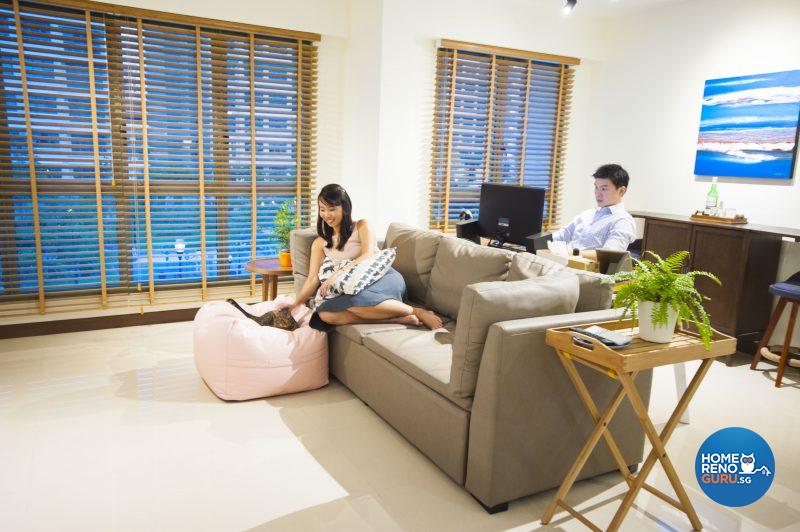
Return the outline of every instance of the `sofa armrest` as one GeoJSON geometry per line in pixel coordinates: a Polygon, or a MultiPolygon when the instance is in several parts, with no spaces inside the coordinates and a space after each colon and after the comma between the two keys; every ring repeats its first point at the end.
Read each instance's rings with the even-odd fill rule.
{"type": "Polygon", "coordinates": [[[480,244],[480,227],[478,219],[472,219],[470,220],[458,221],[456,224],[456,234],[457,238],[462,238],[480,244]]]}
{"type": "Polygon", "coordinates": [[[535,234],[527,236],[525,239],[525,244],[527,252],[535,254],[537,250],[547,249],[547,242],[552,241],[553,232],[540,232],[535,234]]]}
{"type": "MultiPolygon", "coordinates": [[[[548,328],[612,320],[620,316],[620,310],[597,311],[500,322],[491,326],[483,352],[471,415],[466,488],[485,505],[492,506],[558,486],[580,451],[594,424],[552,348],[545,343],[545,333],[548,328]]],[[[641,462],[644,448],[644,433],[628,401],[621,405],[609,428],[629,466],[641,462]]],[[[591,369],[576,365],[588,389],[600,409],[604,409],[617,387],[616,382],[591,369]]],[[[617,469],[616,463],[604,443],[600,442],[578,478],[585,478],[617,469]]],[[[646,371],[637,376],[636,383],[645,402],[649,403],[652,372],[646,371]]]]}
{"type": "MultiPolygon", "coordinates": [[[[547,329],[589,323],[609,321],[619,319],[622,314],[623,309],[611,309],[555,315],[498,322],[494,324],[496,330],[495,334],[512,335],[544,333],[547,329]]],[[[551,348],[542,342],[542,347],[551,348]]]]}

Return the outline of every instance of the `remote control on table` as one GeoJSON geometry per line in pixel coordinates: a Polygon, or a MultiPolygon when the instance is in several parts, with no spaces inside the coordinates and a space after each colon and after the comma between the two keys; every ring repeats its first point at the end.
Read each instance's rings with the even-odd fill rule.
{"type": "MultiPolygon", "coordinates": [[[[597,326],[592,326],[587,328],[575,327],[569,328],[570,331],[582,334],[596,339],[600,341],[605,345],[612,348],[621,348],[630,344],[630,338],[619,333],[597,326]]],[[[575,339],[580,340],[580,338],[575,339]]]]}

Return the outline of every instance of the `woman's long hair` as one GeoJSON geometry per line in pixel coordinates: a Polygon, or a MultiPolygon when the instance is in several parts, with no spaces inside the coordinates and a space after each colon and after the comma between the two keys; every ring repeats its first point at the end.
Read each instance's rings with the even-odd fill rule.
{"type": "MultiPolygon", "coordinates": [[[[344,188],[337,184],[329,184],[322,188],[317,199],[330,206],[341,206],[343,214],[340,229],[340,235],[335,249],[342,250],[353,232],[352,209],[352,205],[350,197],[344,188]]],[[[317,232],[319,236],[325,239],[327,249],[333,247],[333,228],[326,223],[318,213],[317,226],[317,232]]]]}

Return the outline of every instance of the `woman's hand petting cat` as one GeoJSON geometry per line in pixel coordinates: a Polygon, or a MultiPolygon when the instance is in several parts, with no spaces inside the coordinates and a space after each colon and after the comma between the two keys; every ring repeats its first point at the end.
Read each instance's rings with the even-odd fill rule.
{"type": "Polygon", "coordinates": [[[297,303],[294,301],[280,300],[275,302],[274,310],[280,310],[286,308],[292,309],[292,307],[296,306],[297,303]]]}

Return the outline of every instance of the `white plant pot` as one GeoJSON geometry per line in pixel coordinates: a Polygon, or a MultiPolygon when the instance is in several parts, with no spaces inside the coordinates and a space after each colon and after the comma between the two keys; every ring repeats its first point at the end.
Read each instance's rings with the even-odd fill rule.
{"type": "Polygon", "coordinates": [[[654,325],[652,321],[652,314],[656,303],[649,301],[638,301],[639,336],[644,340],[656,343],[668,343],[671,339],[673,335],[677,321],[678,315],[677,311],[670,307],[668,310],[668,321],[667,325],[654,325]]]}

